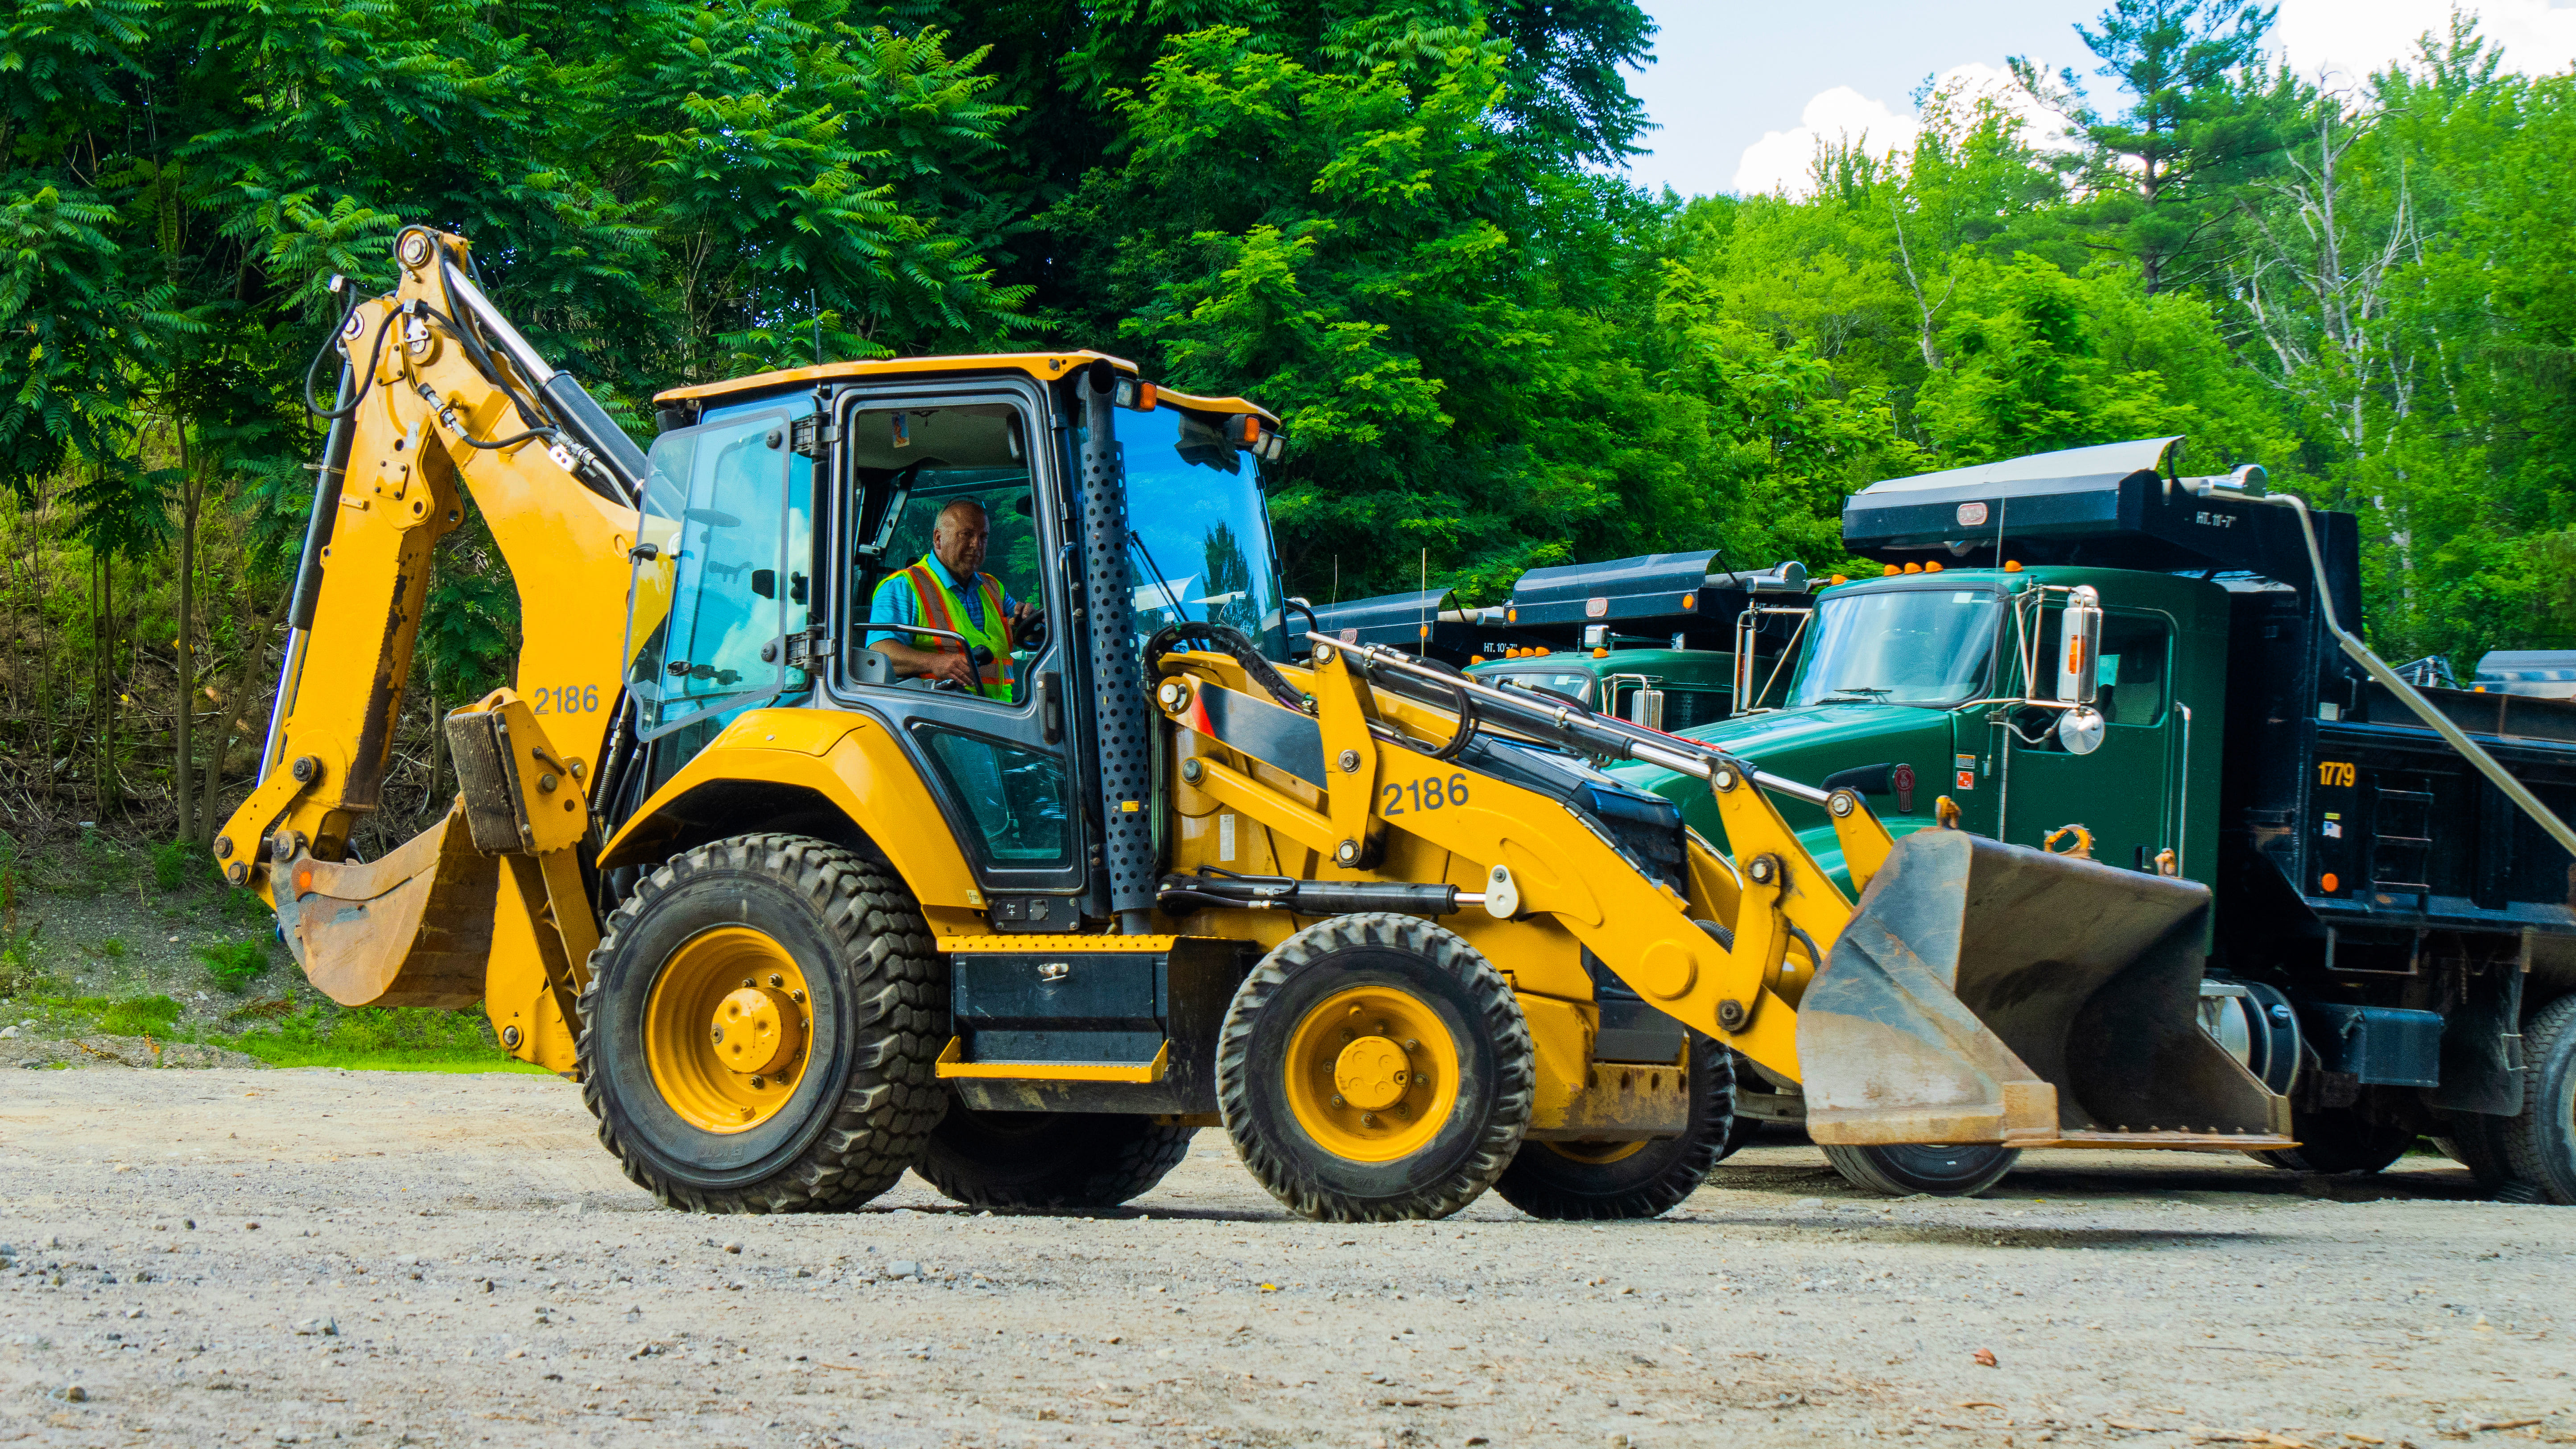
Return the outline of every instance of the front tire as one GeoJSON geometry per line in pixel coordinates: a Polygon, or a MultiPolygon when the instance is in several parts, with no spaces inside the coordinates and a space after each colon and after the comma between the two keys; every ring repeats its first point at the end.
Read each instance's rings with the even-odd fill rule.
{"type": "Polygon", "coordinates": [[[1683,1201],[1698,1188],[1732,1141],[1733,1069],[1729,1050],[1693,1032],[1685,1065],[1689,1112],[1686,1128],[1679,1136],[1649,1141],[1619,1142],[1524,1141],[1494,1186],[1499,1195],[1531,1217],[1565,1221],[1635,1220],[1657,1217],[1683,1201]]]}
{"type": "Polygon", "coordinates": [[[945,1196],[969,1207],[1019,1209],[1104,1208],[1118,1206],[1146,1193],[1183,1160],[1196,1128],[1160,1125],[1146,1115],[1106,1113],[974,1111],[952,1100],[915,1170],[945,1196]]]}
{"type": "Polygon", "coordinates": [[[1219,1040],[1217,1075],[1222,1118],[1247,1169],[1293,1213],[1324,1222],[1388,1221],[1446,1217],[1480,1196],[1513,1159],[1533,1105],[1535,1069],[1528,1029],[1508,984],[1485,958],[1454,933],[1424,920],[1386,912],[1336,917],[1299,931],[1265,957],[1235,992],[1219,1040]]]}
{"type": "Polygon", "coordinates": [[[578,1054],[585,1103],[598,1119],[600,1139],[632,1178],[668,1206],[708,1212],[784,1212],[851,1208],[888,1189],[920,1155],[947,1102],[932,1066],[946,1035],[945,977],[920,909],[897,879],[852,853],[808,837],[759,833],[688,850],[645,876],[610,917],[581,1000],[578,1054]]]}
{"type": "Polygon", "coordinates": [[[1829,1162],[1847,1181],[1865,1189],[1893,1196],[1921,1194],[1942,1197],[1971,1197],[1996,1185],[2015,1167],[2021,1151],[1991,1144],[1927,1145],[1885,1146],[1821,1146],[1829,1162]]]}

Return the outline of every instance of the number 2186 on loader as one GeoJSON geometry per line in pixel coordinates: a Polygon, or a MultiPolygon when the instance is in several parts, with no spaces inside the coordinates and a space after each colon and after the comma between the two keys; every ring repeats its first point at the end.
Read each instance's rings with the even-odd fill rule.
{"type": "MultiPolygon", "coordinates": [[[[1694,1189],[1727,1135],[1731,1049],[1799,1079],[1799,1002],[1854,910],[1778,817],[1773,791],[1827,806],[1856,886],[1891,858],[1890,839],[1857,795],[1780,782],[1692,742],[1311,633],[1278,582],[1261,483],[1282,452],[1275,418],[1248,402],[1161,390],[1117,358],[1079,351],[829,364],[665,392],[649,455],[535,352],[480,290],[464,239],[415,228],[396,238],[397,288],[353,303],[331,348],[343,366],[261,783],[216,844],[230,879],[265,893],[309,979],[343,1004],[484,1006],[507,1050],[575,1078],[626,1172],[668,1204],[712,1211],[806,1211],[862,1204],[912,1169],[967,1204],[1104,1207],[1148,1191],[1202,1126],[1222,1126],[1260,1183],[1299,1214],[1346,1221],[1442,1216],[1492,1188],[1538,1216],[1616,1218],[1660,1213],[1694,1189]],[[377,800],[399,717],[432,546],[472,498],[516,581],[526,633],[515,684],[444,719],[463,789],[439,824],[370,862],[347,847],[377,800]],[[1646,760],[1707,781],[1735,854],[1722,858],[1663,801],[1601,771],[1609,760],[1646,760]]],[[[1966,1106],[1934,1092],[1873,1102],[1872,1141],[2054,1136],[2045,1100],[1966,1106]]],[[[1983,1029],[1924,979],[1971,1078],[1983,1029]]]]}

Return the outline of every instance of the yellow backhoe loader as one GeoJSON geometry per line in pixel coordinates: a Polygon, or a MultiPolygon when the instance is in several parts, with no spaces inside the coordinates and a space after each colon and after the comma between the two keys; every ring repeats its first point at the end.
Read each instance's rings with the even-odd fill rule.
{"type": "Polygon", "coordinates": [[[343,363],[262,779],[215,847],[231,881],[264,892],[308,977],[343,1004],[484,1006],[508,1051],[579,1080],[606,1146],[665,1203],[713,1211],[827,1210],[867,1201],[909,1168],[968,1204],[1102,1206],[1147,1191],[1201,1126],[1222,1125],[1262,1185],[1300,1214],[1343,1221],[1441,1216],[1491,1188],[1538,1216],[1609,1218],[1657,1214],[1695,1188],[1728,1130],[1731,1049],[1810,1089],[1810,1132],[1850,1144],[2060,1140],[2064,1054],[2030,1048],[2088,1002],[2140,1013],[2129,1036],[2164,1075],[2132,1087],[2123,1120],[2277,1147],[2280,1103],[2199,1030],[2188,990],[2168,1022],[2169,950],[2126,986],[2118,951],[2094,948],[2052,996],[2041,923],[1967,935],[2034,955],[2010,1050],[1947,990],[1966,916],[2017,910],[1996,870],[2065,908],[2104,901],[2179,941],[2205,890],[1934,830],[1895,845],[1859,795],[1779,781],[1694,742],[1312,631],[1277,583],[1260,475],[1281,450],[1277,419],[1252,403],[1162,390],[1118,358],[1078,351],[825,364],[664,393],[649,456],[534,351],[484,295],[464,239],[414,227],[396,238],[396,290],[352,303],[334,345],[343,363]],[[462,791],[441,824],[372,862],[350,856],[352,830],[378,805],[433,546],[472,496],[518,583],[525,631],[515,684],[445,719],[462,791]],[[1906,887],[1869,914],[1868,959],[1829,1017],[1798,1010],[1856,910],[1779,817],[1775,793],[1825,807],[1855,888],[1906,887]],[[1675,806],[1603,772],[1614,761],[1648,761],[1707,782],[1733,856],[1684,828],[1675,806]]]}

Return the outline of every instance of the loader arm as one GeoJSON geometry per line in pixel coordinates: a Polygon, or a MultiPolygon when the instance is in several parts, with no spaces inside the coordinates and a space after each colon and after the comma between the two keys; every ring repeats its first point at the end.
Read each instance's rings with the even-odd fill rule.
{"type": "MultiPolygon", "coordinates": [[[[1380,862],[1404,859],[1383,837],[1401,831],[1488,873],[1480,904],[1497,918],[1553,920],[1653,1006],[1804,1088],[1808,1132],[1822,1144],[1978,1143],[2273,1150],[2287,1145],[2287,1100],[2270,1092],[2200,1028],[2194,1006],[2207,887],[1934,828],[1896,842],[1854,789],[1826,791],[1769,775],[1718,749],[1522,691],[1497,690],[1378,646],[1349,646],[1313,635],[1312,668],[1279,670],[1285,685],[1265,687],[1234,659],[1204,653],[1167,656],[1158,700],[1170,720],[1220,747],[1183,761],[1182,780],[1311,851],[1335,880],[1367,881],[1380,862]],[[1640,760],[1695,777],[1710,789],[1733,858],[1686,834],[1678,889],[1569,794],[1528,789],[1510,779],[1512,753],[1476,747],[1480,732],[1602,760],[1640,760]],[[1833,825],[1857,899],[1843,894],[1769,800],[1777,793],[1821,806],[1833,825]]],[[[1448,910],[1477,897],[1462,894],[1425,904],[1448,910]]]]}
{"type": "Polygon", "coordinates": [[[572,1001],[596,927],[573,850],[585,838],[607,730],[619,707],[628,584],[644,458],[569,379],[553,372],[479,291],[464,239],[413,227],[396,238],[396,289],[352,305],[335,342],[343,377],[297,584],[287,656],[257,787],[224,827],[214,849],[229,880],[270,900],[288,943],[314,983],[343,1004],[458,1006],[484,1002],[506,1047],[560,1070],[570,1065],[572,1001]],[[520,596],[523,629],[516,684],[449,720],[464,796],[436,826],[371,862],[356,861],[352,838],[381,807],[437,541],[462,523],[467,498],[482,512],[520,596]]]}
{"type": "Polygon", "coordinates": [[[1890,837],[1854,791],[1820,792],[1769,778],[1702,745],[1577,710],[1557,709],[1430,671],[1395,651],[1325,642],[1314,650],[1312,668],[1282,670],[1289,685],[1312,696],[1311,724],[1262,699],[1237,662],[1216,654],[1168,655],[1162,668],[1191,687],[1157,694],[1168,718],[1244,759],[1197,755],[1183,766],[1189,784],[1318,855],[1330,879],[1370,880],[1384,832],[1398,829],[1489,869],[1485,909],[1499,917],[1553,917],[1648,1001],[1683,1023],[1797,1080],[1796,1003],[1852,915],[1852,905],[1765,796],[1765,788],[1797,790],[1828,806],[1858,886],[1864,886],[1891,849],[1890,837]],[[1478,767],[1472,754],[1442,759],[1431,748],[1457,735],[1466,711],[1485,721],[1478,728],[1600,756],[1647,758],[1697,772],[1713,789],[1736,857],[1728,862],[1695,835],[1687,839],[1683,889],[1653,878],[1571,805],[1478,767]],[[1372,670],[1386,677],[1421,672],[1420,687],[1458,690],[1462,708],[1444,711],[1369,682],[1372,670]],[[1324,783],[1319,804],[1282,782],[1298,753],[1318,746],[1324,783]],[[1198,694],[1212,689],[1253,696],[1212,711],[1198,694]]]}

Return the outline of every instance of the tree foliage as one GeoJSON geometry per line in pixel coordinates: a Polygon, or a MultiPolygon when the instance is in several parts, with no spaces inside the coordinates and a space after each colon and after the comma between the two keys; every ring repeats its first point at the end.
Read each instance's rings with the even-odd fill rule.
{"type": "MultiPolygon", "coordinates": [[[[2118,438],[2186,432],[2195,471],[2261,461],[2283,485],[2363,515],[2372,630],[2394,652],[2576,643],[2576,189],[2576,81],[2509,74],[2466,19],[2381,75],[2328,88],[2266,53],[2270,7],[2247,0],[2118,0],[2079,32],[2094,66],[2020,80],[2067,119],[2064,135],[2037,134],[1991,96],[1925,87],[1919,135],[1895,156],[1829,144],[1798,195],[1653,196],[1621,178],[1648,124],[1625,80],[1651,57],[1652,25],[1633,0],[568,0],[501,8],[468,0],[20,0],[0,21],[0,808],[54,819],[125,808],[206,831],[258,741],[320,436],[299,397],[337,275],[382,287],[393,232],[416,221],[467,234],[499,304],[639,431],[653,390],[807,360],[1054,343],[1111,348],[1182,389],[1252,396],[1284,415],[1291,449],[1270,480],[1291,590],[1324,600],[1439,582],[1491,600],[1528,566],[1700,547],[1747,567],[1794,555],[1819,570],[1867,570],[1839,547],[1842,501],[1876,478],[2118,438]],[[197,750],[204,808],[170,811],[197,750]]],[[[454,702],[509,676],[516,600],[472,527],[439,551],[415,697],[454,702]]],[[[440,769],[423,704],[388,796],[434,806],[440,769]]]]}

